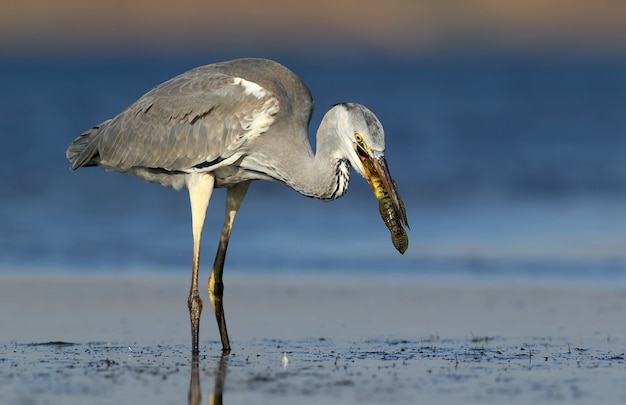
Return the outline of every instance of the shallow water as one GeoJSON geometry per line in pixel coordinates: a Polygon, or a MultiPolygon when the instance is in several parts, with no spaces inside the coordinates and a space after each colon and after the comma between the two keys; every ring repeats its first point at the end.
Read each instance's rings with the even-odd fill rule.
{"type": "Polygon", "coordinates": [[[177,279],[51,278],[12,278],[0,285],[0,398],[11,404],[138,403],[207,403],[214,395],[226,403],[413,403],[417,402],[440,403],[622,403],[626,398],[626,333],[623,315],[626,304],[624,289],[617,286],[590,286],[553,284],[440,282],[331,279],[228,279],[224,302],[233,352],[222,358],[216,327],[208,302],[201,324],[201,348],[196,370],[190,351],[189,320],[185,304],[188,284],[177,279]]]}
{"type": "MultiPolygon", "coordinates": [[[[596,56],[530,55],[468,53],[464,55],[437,55],[408,60],[370,54],[363,60],[306,60],[282,56],[278,59],[298,73],[312,89],[317,108],[311,126],[314,133],[324,111],[333,103],[347,99],[362,102],[376,112],[386,129],[387,161],[405,202],[411,229],[409,249],[403,257],[394,250],[367,183],[354,174],[346,197],[327,204],[305,198],[282,186],[265,183],[253,184],[236,222],[227,265],[231,271],[275,274],[329,269],[351,275],[383,272],[402,277],[415,272],[453,277],[479,277],[508,269],[503,275],[532,279],[538,275],[566,280],[572,277],[586,281],[617,282],[626,278],[626,217],[624,213],[626,170],[623,161],[626,94],[625,59],[596,56]]],[[[0,234],[0,272],[64,271],[102,273],[110,270],[132,272],[143,270],[188,274],[191,246],[188,195],[93,168],[69,172],[64,150],[80,132],[116,114],[155,85],[193,66],[223,59],[217,55],[160,55],[111,58],[3,56],[0,74],[7,79],[0,100],[0,132],[4,141],[0,153],[0,214],[3,230],[0,234]]],[[[203,258],[211,261],[222,220],[224,193],[215,193],[206,226],[203,258]]]]}
{"type": "Polygon", "coordinates": [[[484,337],[462,340],[431,337],[417,340],[339,342],[329,339],[271,341],[257,340],[244,343],[238,353],[224,357],[217,353],[201,354],[197,362],[191,360],[187,346],[121,346],[102,343],[73,344],[68,342],[50,342],[31,344],[9,344],[2,347],[4,354],[0,371],[0,393],[5,403],[20,404],[63,403],[159,403],[163,404],[238,403],[311,403],[328,402],[346,404],[371,403],[545,403],[549,402],[584,403],[622,403],[626,398],[624,341],[619,339],[608,342],[602,336],[582,347],[561,339],[527,337],[519,339],[484,337]],[[281,361],[285,356],[289,359],[286,365],[281,361]]]}
{"type": "MultiPolygon", "coordinates": [[[[5,141],[0,149],[0,275],[0,399],[16,404],[205,403],[213,396],[227,402],[316,403],[504,403],[624,403],[625,399],[624,282],[626,278],[626,170],[623,162],[626,94],[625,61],[618,58],[470,54],[419,60],[381,60],[357,63],[280,59],[308,82],[318,103],[313,128],[329,105],[347,98],[367,104],[381,118],[387,132],[387,160],[405,202],[410,226],[408,251],[403,257],[394,250],[368,185],[354,176],[347,196],[329,205],[307,199],[279,185],[253,184],[236,223],[226,268],[226,311],[235,352],[222,359],[207,301],[201,327],[202,351],[196,375],[188,348],[189,328],[186,308],[191,250],[188,196],[94,168],[70,172],[63,153],[73,138],[91,126],[113,116],[154,85],[186,69],[221,58],[199,60],[197,56],[112,58],[3,58],[0,73],[7,79],[0,100],[0,133],[5,141]]],[[[201,279],[206,280],[222,220],[223,192],[215,193],[205,230],[201,279]]]]}

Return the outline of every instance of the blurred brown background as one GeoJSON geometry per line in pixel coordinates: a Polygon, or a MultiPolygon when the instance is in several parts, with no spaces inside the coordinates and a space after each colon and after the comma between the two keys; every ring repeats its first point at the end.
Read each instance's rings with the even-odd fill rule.
{"type": "Polygon", "coordinates": [[[81,49],[123,51],[138,49],[152,50],[185,49],[203,47],[253,47],[270,50],[286,46],[301,52],[320,51],[340,51],[348,47],[366,48],[404,54],[418,53],[428,50],[454,48],[477,44],[498,48],[560,49],[571,50],[607,50],[624,47],[626,43],[626,2],[618,0],[598,0],[594,1],[560,0],[533,1],[517,0],[385,0],[320,0],[309,2],[298,2],[283,0],[248,1],[240,0],[219,1],[185,0],[170,1],[136,0],[97,1],[91,0],[50,0],[4,1],[0,6],[0,48],[17,51],[40,50],[72,50],[81,49]]]}

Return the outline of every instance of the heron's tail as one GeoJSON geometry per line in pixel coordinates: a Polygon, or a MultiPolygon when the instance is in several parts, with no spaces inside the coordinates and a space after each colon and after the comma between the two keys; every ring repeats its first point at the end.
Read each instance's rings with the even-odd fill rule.
{"type": "Polygon", "coordinates": [[[98,145],[100,129],[112,120],[107,120],[85,132],[75,139],[66,151],[66,156],[72,164],[71,169],[74,170],[84,166],[93,166],[98,164],[98,154],[99,156],[98,145]]]}

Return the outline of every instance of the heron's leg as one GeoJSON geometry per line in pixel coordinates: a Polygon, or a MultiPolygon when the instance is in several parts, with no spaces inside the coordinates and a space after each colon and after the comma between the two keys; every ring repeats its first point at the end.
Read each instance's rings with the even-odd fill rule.
{"type": "Polygon", "coordinates": [[[208,284],[208,290],[210,299],[215,312],[223,348],[223,354],[228,354],[230,351],[230,346],[224,314],[223,304],[222,300],[224,287],[222,279],[224,262],[234,220],[248,189],[250,182],[245,182],[232,187],[227,190],[226,209],[226,213],[223,227],[221,233],[219,244],[210,278],[208,284]]]}
{"type": "Polygon", "coordinates": [[[188,306],[190,314],[192,338],[192,354],[197,355],[199,351],[199,324],[202,307],[202,301],[199,295],[198,284],[200,253],[201,236],[207,209],[212,193],[214,185],[214,178],[211,174],[194,173],[189,175],[187,182],[190,198],[192,221],[193,244],[192,278],[188,302],[188,306]]]}

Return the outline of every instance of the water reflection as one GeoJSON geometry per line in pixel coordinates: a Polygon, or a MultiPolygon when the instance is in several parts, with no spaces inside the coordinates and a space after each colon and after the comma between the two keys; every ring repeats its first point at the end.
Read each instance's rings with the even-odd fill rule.
{"type": "MultiPolygon", "coordinates": [[[[226,356],[220,356],[214,374],[214,386],[208,402],[211,405],[222,405],[222,396],[227,368],[227,363],[226,356]]],[[[202,397],[200,382],[199,361],[199,356],[193,354],[191,364],[190,381],[188,395],[188,405],[198,405],[201,403],[202,397]]]]}

